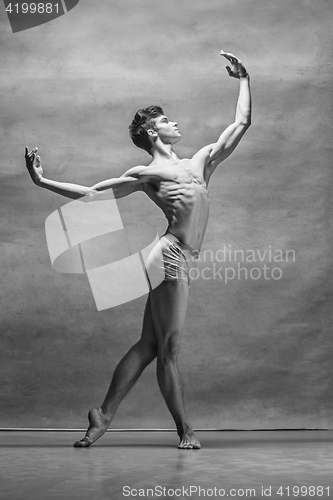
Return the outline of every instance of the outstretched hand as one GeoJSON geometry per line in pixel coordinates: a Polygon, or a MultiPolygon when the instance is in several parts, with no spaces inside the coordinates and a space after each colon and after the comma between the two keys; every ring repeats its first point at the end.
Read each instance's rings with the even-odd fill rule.
{"type": "Polygon", "coordinates": [[[40,179],[42,178],[43,172],[39,156],[36,156],[36,152],[38,151],[38,148],[36,147],[29,152],[28,151],[28,147],[25,147],[25,156],[26,166],[33,181],[36,185],[39,185],[40,179]]]}
{"type": "Polygon", "coordinates": [[[247,76],[248,74],[240,59],[239,59],[232,54],[230,53],[225,52],[221,49],[220,55],[224,56],[231,64],[231,67],[227,65],[225,67],[227,70],[230,77],[238,78],[247,76]]]}

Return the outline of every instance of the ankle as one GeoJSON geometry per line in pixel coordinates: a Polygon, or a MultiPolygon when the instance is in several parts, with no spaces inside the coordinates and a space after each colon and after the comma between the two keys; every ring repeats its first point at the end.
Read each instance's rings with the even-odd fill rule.
{"type": "Polygon", "coordinates": [[[193,433],[193,429],[191,425],[185,422],[179,426],[177,431],[179,436],[182,437],[186,432],[186,434],[193,433]]]}
{"type": "Polygon", "coordinates": [[[102,405],[100,408],[100,413],[104,421],[105,420],[107,422],[111,422],[112,418],[112,416],[111,412],[107,410],[105,406],[102,405]]]}

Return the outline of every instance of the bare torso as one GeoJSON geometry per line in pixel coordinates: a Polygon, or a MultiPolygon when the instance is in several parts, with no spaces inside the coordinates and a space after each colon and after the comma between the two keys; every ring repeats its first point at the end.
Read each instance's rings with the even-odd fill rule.
{"type": "Polygon", "coordinates": [[[190,159],[184,159],[182,160],[169,160],[146,167],[144,174],[147,178],[144,189],[146,193],[163,211],[168,221],[168,225],[167,232],[172,234],[178,238],[181,242],[195,250],[200,250],[207,224],[209,213],[209,199],[207,187],[204,177],[202,165],[190,159]]]}

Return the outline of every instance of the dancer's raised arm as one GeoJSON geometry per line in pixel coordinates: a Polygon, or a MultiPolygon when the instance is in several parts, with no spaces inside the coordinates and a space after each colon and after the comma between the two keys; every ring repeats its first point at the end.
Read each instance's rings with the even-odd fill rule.
{"type": "Polygon", "coordinates": [[[231,154],[238,144],[251,123],[251,107],[252,109],[250,86],[250,79],[247,71],[240,60],[232,54],[221,51],[221,55],[225,57],[230,62],[231,66],[225,66],[230,77],[239,79],[239,94],[236,108],[236,112],[234,122],[229,125],[222,133],[216,142],[206,146],[196,153],[195,158],[202,157],[205,162],[206,178],[209,178],[217,166],[231,154]]]}
{"type": "Polygon", "coordinates": [[[30,153],[26,146],[25,154],[26,166],[33,181],[36,185],[44,188],[72,199],[77,199],[85,196],[94,194],[107,189],[112,189],[114,197],[118,198],[126,196],[136,191],[143,190],[143,185],[145,178],[139,175],[145,167],[141,166],[134,167],[125,172],[121,177],[109,179],[98,183],[90,187],[77,184],[50,180],[43,177],[43,169],[41,163],[40,157],[36,155],[38,148],[34,148],[30,153]]]}

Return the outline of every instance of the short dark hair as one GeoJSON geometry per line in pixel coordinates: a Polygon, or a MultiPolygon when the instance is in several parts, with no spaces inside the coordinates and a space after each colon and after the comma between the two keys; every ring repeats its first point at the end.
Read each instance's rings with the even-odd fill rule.
{"type": "Polygon", "coordinates": [[[152,119],[164,114],[162,108],[158,106],[149,106],[149,107],[140,109],[136,113],[132,122],[129,127],[129,133],[132,140],[134,144],[138,147],[143,149],[151,155],[151,142],[149,138],[148,131],[150,129],[156,129],[152,119]]]}

